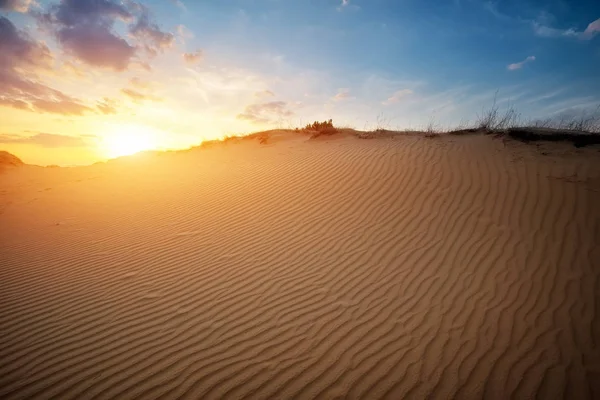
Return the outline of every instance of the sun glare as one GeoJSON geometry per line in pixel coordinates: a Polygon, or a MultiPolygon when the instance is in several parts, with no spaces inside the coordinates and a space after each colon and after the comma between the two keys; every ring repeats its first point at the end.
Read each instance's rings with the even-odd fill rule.
{"type": "Polygon", "coordinates": [[[151,128],[138,125],[128,125],[115,126],[111,131],[107,133],[104,139],[104,145],[107,156],[112,158],[130,155],[143,151],[154,149],[158,147],[156,132],[151,128]]]}

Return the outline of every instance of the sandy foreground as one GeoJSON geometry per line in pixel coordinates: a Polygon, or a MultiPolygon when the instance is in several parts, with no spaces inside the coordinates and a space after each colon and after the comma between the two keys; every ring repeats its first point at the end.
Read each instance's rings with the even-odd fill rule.
{"type": "Polygon", "coordinates": [[[352,137],[310,140],[298,135],[283,134],[266,145],[249,140],[182,152],[135,156],[89,167],[67,168],[22,167],[0,174],[0,398],[121,399],[187,398],[192,399],[390,398],[600,399],[600,153],[597,147],[578,149],[566,144],[532,145],[484,136],[428,138],[408,136],[363,140],[352,137]]]}

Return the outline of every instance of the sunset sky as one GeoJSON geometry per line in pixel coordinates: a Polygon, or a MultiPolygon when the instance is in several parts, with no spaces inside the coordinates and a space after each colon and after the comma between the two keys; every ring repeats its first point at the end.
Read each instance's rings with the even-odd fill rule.
{"type": "Polygon", "coordinates": [[[510,102],[527,118],[589,112],[600,104],[600,1],[587,1],[377,0],[221,0],[217,1],[167,0],[142,1],[124,0],[0,0],[0,148],[12,152],[28,163],[69,165],[90,163],[142,149],[185,148],[211,138],[279,127],[292,127],[332,117],[336,125],[367,129],[383,124],[390,128],[419,128],[432,121],[443,127],[476,117],[483,107],[490,104],[497,90],[500,104],[510,102]]]}

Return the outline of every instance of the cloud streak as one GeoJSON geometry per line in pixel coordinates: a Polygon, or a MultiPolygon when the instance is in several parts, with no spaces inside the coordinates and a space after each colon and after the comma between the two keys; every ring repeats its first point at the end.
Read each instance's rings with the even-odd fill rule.
{"type": "Polygon", "coordinates": [[[532,26],[535,34],[540,37],[553,38],[561,37],[574,38],[582,40],[590,40],[600,32],[600,18],[588,24],[588,25],[584,31],[578,31],[574,28],[562,29],[554,28],[546,25],[538,21],[533,21],[532,26]]]}
{"type": "Polygon", "coordinates": [[[257,103],[249,105],[245,108],[244,112],[237,115],[237,119],[249,121],[253,123],[263,123],[263,124],[276,122],[285,117],[290,117],[294,115],[294,112],[288,109],[288,103],[281,101],[271,101],[273,102],[257,103]]]}
{"type": "Polygon", "coordinates": [[[333,101],[338,102],[354,98],[350,95],[350,89],[346,88],[338,89],[338,93],[334,96],[332,98],[333,101]]]}
{"type": "Polygon", "coordinates": [[[384,105],[389,105],[394,104],[399,102],[406,97],[413,94],[413,91],[410,89],[404,89],[396,91],[392,96],[391,96],[386,100],[381,103],[384,105]]]}
{"type": "Polygon", "coordinates": [[[183,53],[182,56],[185,63],[189,65],[193,65],[199,63],[203,58],[203,54],[202,50],[196,50],[198,51],[187,53],[183,53]]]}
{"type": "Polygon", "coordinates": [[[528,63],[532,62],[536,60],[536,57],[534,56],[527,56],[523,61],[515,63],[509,64],[507,67],[508,70],[512,71],[520,69],[527,63],[528,63]]]}
{"type": "Polygon", "coordinates": [[[161,101],[162,99],[158,97],[148,94],[132,89],[127,88],[123,88],[122,90],[121,88],[121,93],[136,102],[151,101],[161,101]]]}
{"type": "Polygon", "coordinates": [[[57,134],[43,133],[36,133],[35,135],[25,136],[9,134],[0,134],[0,143],[7,144],[31,144],[49,148],[64,147],[86,147],[91,145],[90,140],[93,136],[88,136],[84,137],[80,136],[73,136],[57,134]]]}

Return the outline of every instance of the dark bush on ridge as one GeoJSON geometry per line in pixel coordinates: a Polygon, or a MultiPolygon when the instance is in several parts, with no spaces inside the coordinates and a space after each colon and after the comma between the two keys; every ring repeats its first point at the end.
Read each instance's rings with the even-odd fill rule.
{"type": "Polygon", "coordinates": [[[303,130],[308,132],[312,132],[312,137],[317,137],[323,135],[329,135],[334,134],[339,131],[333,126],[332,119],[327,120],[322,122],[316,121],[311,124],[306,125],[303,130]]]}

